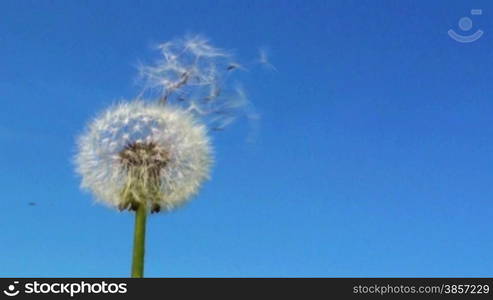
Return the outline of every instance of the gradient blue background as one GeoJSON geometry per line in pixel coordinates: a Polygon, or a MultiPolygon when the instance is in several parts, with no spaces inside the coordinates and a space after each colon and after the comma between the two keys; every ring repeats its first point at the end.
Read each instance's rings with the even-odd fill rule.
{"type": "Polygon", "coordinates": [[[90,118],[116,100],[136,96],[140,89],[135,83],[137,62],[150,60],[157,54],[150,49],[153,44],[190,33],[204,33],[217,47],[232,49],[243,62],[255,58],[258,47],[268,47],[277,72],[256,67],[243,75],[246,91],[263,118],[255,143],[245,142],[249,130],[246,121],[240,121],[226,131],[214,135],[216,162],[212,180],[206,183],[200,195],[186,207],[170,214],[152,215],[148,227],[146,275],[156,277],[181,276],[493,276],[493,92],[493,2],[487,1],[204,1],[0,1],[0,276],[124,277],[129,275],[133,222],[132,214],[116,212],[94,203],[90,195],[81,191],[71,161],[76,149],[74,141],[90,118]],[[484,29],[484,37],[471,44],[460,44],[447,36],[448,29],[458,29],[458,18],[470,15],[471,8],[483,8],[483,16],[473,16],[473,30],[484,29]]]}

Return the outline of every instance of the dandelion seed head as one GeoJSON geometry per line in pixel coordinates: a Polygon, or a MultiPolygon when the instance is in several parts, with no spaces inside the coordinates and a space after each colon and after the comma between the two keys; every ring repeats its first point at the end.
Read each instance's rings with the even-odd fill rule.
{"type": "Polygon", "coordinates": [[[98,201],[119,209],[134,209],[138,203],[146,201],[147,207],[153,211],[167,211],[179,206],[196,194],[204,181],[208,178],[212,159],[212,151],[205,127],[190,113],[180,108],[170,105],[146,104],[140,100],[116,105],[101,113],[88,127],[85,133],[80,136],[78,142],[78,152],[75,158],[77,169],[82,178],[81,187],[92,192],[98,201]]]}

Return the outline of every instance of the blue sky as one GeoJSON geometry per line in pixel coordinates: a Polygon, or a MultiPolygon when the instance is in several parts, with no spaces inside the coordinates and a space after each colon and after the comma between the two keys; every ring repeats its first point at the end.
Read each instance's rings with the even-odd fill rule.
{"type": "Polygon", "coordinates": [[[189,205],[170,214],[154,215],[148,221],[146,276],[492,276],[493,228],[493,92],[493,5],[492,1],[186,1],[0,1],[0,179],[2,190],[0,220],[0,276],[121,277],[129,276],[133,223],[133,214],[116,212],[95,203],[89,194],[81,192],[71,161],[75,151],[75,140],[91,117],[119,99],[135,97],[140,90],[135,83],[137,62],[155,57],[151,45],[190,33],[204,34],[220,48],[231,49],[244,62],[256,57],[259,46],[268,49],[277,72],[259,68],[244,73],[243,85],[262,118],[255,143],[245,142],[249,129],[244,120],[213,136],[217,161],[211,179],[189,205]],[[469,33],[481,29],[485,34],[474,43],[460,43],[447,36],[449,28],[461,33],[457,20],[469,16],[474,22],[469,33]],[[470,15],[470,9],[483,9],[483,15],[470,15]]]}

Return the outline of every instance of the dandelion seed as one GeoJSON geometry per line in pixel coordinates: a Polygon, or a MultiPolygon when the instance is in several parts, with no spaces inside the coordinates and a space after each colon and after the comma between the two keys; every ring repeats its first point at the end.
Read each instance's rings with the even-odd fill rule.
{"type": "Polygon", "coordinates": [[[237,69],[244,69],[240,64],[236,63],[231,63],[227,66],[226,70],[229,71],[231,71],[237,69]]]}
{"type": "Polygon", "coordinates": [[[234,60],[229,53],[219,48],[212,46],[208,40],[201,36],[190,36],[183,39],[179,39],[157,45],[162,57],[153,64],[140,66],[139,72],[144,84],[141,95],[148,94],[152,96],[156,94],[162,104],[170,103],[180,106],[193,113],[205,123],[212,128],[230,123],[231,118],[225,121],[214,115],[216,111],[228,108],[230,114],[239,115],[244,114],[244,107],[239,106],[237,91],[229,87],[227,81],[234,70],[244,70],[243,66],[234,60]]]}
{"type": "Polygon", "coordinates": [[[258,62],[263,65],[267,67],[269,69],[275,71],[277,71],[277,69],[270,63],[267,52],[265,49],[259,49],[259,57],[258,62]]]}

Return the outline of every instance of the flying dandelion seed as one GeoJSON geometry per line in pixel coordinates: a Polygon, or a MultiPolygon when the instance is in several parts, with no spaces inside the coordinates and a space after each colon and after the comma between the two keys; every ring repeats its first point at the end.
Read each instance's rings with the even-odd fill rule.
{"type": "Polygon", "coordinates": [[[276,67],[270,63],[270,61],[268,55],[267,50],[262,48],[263,49],[259,49],[259,53],[258,62],[259,63],[264,66],[268,69],[273,71],[277,71],[276,67]]]}
{"type": "Polygon", "coordinates": [[[145,202],[146,206],[151,212],[168,211],[185,203],[189,198],[197,193],[202,183],[208,176],[212,160],[210,143],[204,126],[198,123],[191,113],[169,105],[147,104],[140,101],[135,101],[114,106],[104,112],[89,125],[87,131],[79,138],[79,151],[76,157],[77,171],[82,177],[82,187],[91,191],[99,201],[121,210],[136,210],[137,205],[145,202]]]}
{"type": "Polygon", "coordinates": [[[143,84],[143,89],[139,97],[159,98],[162,104],[171,103],[179,106],[191,112],[201,119],[212,129],[221,128],[232,123],[237,117],[246,116],[252,109],[252,105],[244,98],[244,94],[238,94],[238,89],[230,88],[229,82],[232,75],[238,71],[245,70],[243,66],[234,60],[233,56],[226,51],[211,45],[208,40],[200,36],[191,36],[183,39],[178,39],[158,45],[157,49],[160,53],[160,58],[153,63],[146,65],[142,64],[139,68],[140,78],[143,84]],[[238,105],[240,97],[242,105],[238,105]]]}

